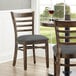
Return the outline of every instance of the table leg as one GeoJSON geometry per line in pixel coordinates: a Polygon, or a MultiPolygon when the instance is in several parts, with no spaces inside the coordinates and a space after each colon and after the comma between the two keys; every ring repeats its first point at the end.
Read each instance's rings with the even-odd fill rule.
{"type": "MultiPolygon", "coordinates": [[[[64,76],[70,76],[70,67],[66,67],[65,65],[64,69],[65,68],[64,72],[62,72],[66,75],[64,76]]],[[[65,64],[70,64],[70,59],[66,58],[65,59],[65,64]]],[[[65,32],[65,36],[69,36],[69,35],[68,31],[66,34],[65,32]]],[[[65,42],[69,42],[69,39],[65,39],[65,42]]],[[[66,27],[65,30],[70,30],[70,29],[66,27]]]]}
{"type": "MultiPolygon", "coordinates": [[[[70,76],[71,71],[70,73],[70,67],[66,67],[65,65],[64,70],[64,72],[62,72],[66,75],[64,76],[70,76]]],[[[70,59],[66,59],[65,57],[65,64],[70,64],[70,59]]]]}

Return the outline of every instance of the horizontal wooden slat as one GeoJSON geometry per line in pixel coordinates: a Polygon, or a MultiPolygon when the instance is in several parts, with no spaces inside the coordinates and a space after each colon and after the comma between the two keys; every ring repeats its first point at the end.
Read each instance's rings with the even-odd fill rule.
{"type": "Polygon", "coordinates": [[[62,33],[69,32],[74,32],[72,33],[76,32],[76,30],[57,30],[57,32],[64,32],[62,33]]]}
{"type": "Polygon", "coordinates": [[[16,20],[16,22],[32,22],[32,20],[16,20]]]}
{"type": "Polygon", "coordinates": [[[64,39],[76,39],[76,37],[66,36],[64,37],[60,36],[57,38],[64,39]]]}
{"type": "Polygon", "coordinates": [[[36,47],[30,46],[29,48],[29,46],[26,48],[31,49],[36,48],[40,48],[45,49],[45,47],[43,46],[34,46],[36,47]]]}
{"type": "Polygon", "coordinates": [[[18,25],[15,27],[28,27],[33,25],[31,24],[27,25],[18,25]]]}
{"type": "Polygon", "coordinates": [[[19,13],[14,13],[14,16],[18,18],[21,17],[31,17],[32,15],[32,13],[30,12],[26,12],[28,13],[21,13],[23,14],[19,13]]]}
{"type": "Polygon", "coordinates": [[[66,45],[76,45],[76,43],[74,42],[59,42],[59,44],[66,45]]]}
{"type": "Polygon", "coordinates": [[[69,65],[65,64],[61,64],[61,66],[66,66],[67,67],[72,66],[76,66],[76,64],[67,64],[69,65]]]}
{"type": "Polygon", "coordinates": [[[55,25],[58,27],[76,27],[76,20],[63,20],[59,21],[55,21],[55,25]]]}
{"type": "Polygon", "coordinates": [[[24,29],[20,30],[17,30],[17,32],[26,31],[32,31],[32,29],[24,29]]]}

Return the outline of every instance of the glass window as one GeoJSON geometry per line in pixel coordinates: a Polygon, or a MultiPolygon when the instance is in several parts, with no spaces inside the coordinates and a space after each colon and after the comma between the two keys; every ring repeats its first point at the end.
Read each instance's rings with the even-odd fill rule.
{"type": "MultiPolygon", "coordinates": [[[[53,14],[53,18],[56,18],[56,19],[75,19],[76,18],[76,1],[75,0],[40,0],[40,21],[48,21],[51,18],[51,15],[49,14],[49,12],[48,12],[48,7],[53,7],[54,8],[54,14],[53,14]]],[[[48,27],[46,28],[46,27],[42,27],[42,26],[40,26],[40,33],[48,37],[50,41],[49,42],[51,42],[51,36],[52,36],[52,43],[55,43],[55,37],[54,34],[55,34],[55,31],[54,28],[50,28],[48,27]],[[52,32],[53,35],[50,34],[52,32]],[[50,33],[49,30],[51,31],[50,33]],[[51,35],[51,36],[50,35],[51,35]]]]}
{"type": "Polygon", "coordinates": [[[69,14],[71,19],[75,19],[76,17],[76,0],[68,0],[70,1],[66,0],[65,0],[65,4],[67,4],[69,9],[67,10],[65,7],[65,11],[66,9],[68,13],[69,10],[69,13],[67,14],[69,14]]]}

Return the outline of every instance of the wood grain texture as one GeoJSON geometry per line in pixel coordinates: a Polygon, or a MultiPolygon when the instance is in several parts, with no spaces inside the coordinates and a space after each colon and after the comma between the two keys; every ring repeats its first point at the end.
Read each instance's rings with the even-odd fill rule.
{"type": "MultiPolygon", "coordinates": [[[[18,58],[17,63],[15,67],[12,66],[12,61],[4,63],[2,63],[0,65],[0,75],[3,76],[48,76],[49,69],[47,69],[45,64],[46,64],[45,58],[40,57],[36,57],[37,61],[36,65],[35,63],[34,65],[32,59],[34,58],[32,57],[28,57],[27,63],[28,67],[27,65],[28,68],[25,72],[23,68],[24,68],[23,61],[22,63],[23,59],[19,59],[18,58]]],[[[53,61],[51,62],[50,63],[50,68],[53,66],[51,65],[53,61]]]]}
{"type": "MultiPolygon", "coordinates": [[[[48,76],[48,74],[53,74],[53,68],[54,70],[53,65],[53,59],[50,59],[50,60],[49,64],[50,62],[49,69],[47,69],[45,63],[46,65],[45,60],[45,58],[40,57],[36,57],[37,61],[36,65],[35,63],[34,65],[32,59],[34,58],[32,57],[28,57],[28,59],[27,64],[28,62],[27,66],[28,64],[27,68],[28,67],[27,71],[23,71],[25,70],[23,68],[25,67],[21,64],[23,64],[22,60],[23,61],[22,59],[18,59],[17,62],[17,64],[14,68],[12,65],[12,61],[7,62],[5,63],[1,63],[0,66],[0,76],[48,76]]],[[[75,76],[76,68],[74,67],[70,69],[72,70],[70,71],[73,71],[71,75],[71,76],[75,76]]],[[[59,76],[64,76],[63,72],[62,72],[64,69],[65,68],[61,67],[61,75],[59,76]]],[[[71,61],[74,63],[76,63],[76,61],[71,61]]],[[[63,62],[64,62],[64,60],[60,61],[63,62]]]]}

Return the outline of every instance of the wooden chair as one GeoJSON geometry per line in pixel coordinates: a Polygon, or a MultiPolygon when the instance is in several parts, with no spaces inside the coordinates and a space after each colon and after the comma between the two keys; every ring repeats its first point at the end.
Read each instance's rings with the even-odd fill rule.
{"type": "Polygon", "coordinates": [[[27,49],[33,49],[33,53],[34,65],[36,63],[35,52],[35,48],[40,48],[45,49],[46,59],[46,67],[49,68],[49,58],[48,43],[48,38],[44,36],[40,35],[35,35],[34,32],[34,12],[25,12],[23,13],[11,12],[12,19],[14,27],[15,35],[15,49],[14,53],[13,66],[15,66],[16,62],[16,61],[18,50],[22,50],[23,51],[24,61],[24,70],[27,70],[27,49]],[[23,46],[18,45],[20,44],[23,46]],[[41,44],[45,44],[43,45],[41,45],[41,44]],[[39,46],[38,44],[39,44],[40,44],[39,46]],[[24,35],[21,35],[22,34],[24,35]]]}
{"type": "Polygon", "coordinates": [[[76,66],[76,64],[72,63],[67,64],[60,62],[61,60],[61,58],[67,59],[71,60],[69,59],[76,58],[76,21],[66,20],[62,20],[64,21],[57,20],[59,21],[55,21],[55,25],[56,39],[57,44],[53,47],[54,53],[54,76],[60,76],[60,66],[70,67],[71,66],[76,66]],[[64,28],[70,28],[68,29],[64,30],[66,29],[64,28]],[[64,41],[67,40],[69,41],[64,41]],[[67,34],[69,35],[66,35],[67,34]]]}

